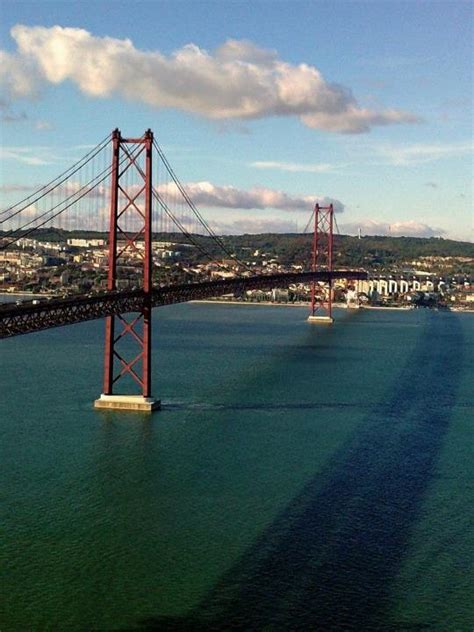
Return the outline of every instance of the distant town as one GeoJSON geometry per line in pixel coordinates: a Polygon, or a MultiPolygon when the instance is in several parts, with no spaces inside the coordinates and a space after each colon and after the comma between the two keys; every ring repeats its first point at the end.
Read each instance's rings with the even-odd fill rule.
{"type": "MultiPolygon", "coordinates": [[[[421,306],[474,311],[474,246],[469,243],[438,239],[335,236],[336,268],[355,267],[369,271],[369,280],[356,282],[339,281],[333,286],[334,302],[372,306],[398,307],[421,306]]],[[[0,251],[0,293],[54,296],[103,292],[107,287],[108,252],[107,235],[99,233],[94,234],[46,228],[37,238],[21,238],[15,246],[0,251]]],[[[278,234],[229,236],[223,238],[230,255],[228,259],[217,258],[209,263],[200,251],[199,244],[209,253],[214,245],[204,237],[198,237],[198,245],[183,243],[183,237],[172,234],[156,234],[152,246],[155,286],[213,279],[297,271],[308,269],[311,249],[311,237],[307,235],[282,235],[278,234]],[[237,259],[246,263],[245,268],[237,263],[237,259]]],[[[295,284],[287,288],[275,288],[269,291],[250,290],[240,297],[229,296],[222,299],[255,302],[300,303],[309,301],[310,285],[295,284]]],[[[120,259],[120,277],[117,281],[117,289],[138,288],[143,255],[139,242],[136,249],[127,251],[120,259]]],[[[0,235],[0,247],[6,240],[0,235]]]]}

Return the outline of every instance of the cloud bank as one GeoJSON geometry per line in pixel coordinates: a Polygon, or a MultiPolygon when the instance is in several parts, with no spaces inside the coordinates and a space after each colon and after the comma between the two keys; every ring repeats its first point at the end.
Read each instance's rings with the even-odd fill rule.
{"type": "MultiPolygon", "coordinates": [[[[273,209],[294,212],[303,211],[312,212],[315,203],[325,205],[333,204],[335,212],[342,213],[345,205],[339,200],[322,196],[293,196],[278,190],[262,187],[254,187],[248,190],[241,189],[231,186],[220,186],[207,182],[192,182],[183,185],[192,200],[198,207],[254,210],[273,209]]],[[[161,185],[157,190],[163,195],[176,195],[177,191],[175,185],[172,183],[168,185],[161,185]]]]}
{"type": "MultiPolygon", "coordinates": [[[[325,206],[332,204],[336,213],[344,212],[344,204],[339,200],[330,197],[313,195],[303,196],[294,196],[279,190],[262,187],[254,187],[250,189],[240,189],[229,185],[219,186],[206,181],[184,183],[183,186],[191,199],[197,207],[212,209],[255,210],[263,211],[270,210],[307,213],[309,217],[316,203],[325,206]]],[[[158,185],[155,189],[172,210],[177,201],[182,201],[182,197],[175,184],[171,183],[158,185]]],[[[54,189],[65,198],[71,196],[83,190],[84,184],[78,181],[69,181],[54,189]]],[[[40,187],[24,183],[0,185],[0,191],[4,193],[12,193],[35,190],[40,187]]],[[[109,186],[100,183],[87,195],[94,198],[109,199],[109,186]]],[[[128,189],[129,194],[135,194],[142,190],[142,184],[132,184],[128,189]]],[[[287,220],[288,224],[294,225],[294,220],[287,220]]]]}
{"type": "Polygon", "coordinates": [[[340,228],[342,233],[357,234],[360,227],[362,235],[383,236],[404,237],[438,237],[447,233],[445,230],[437,227],[432,227],[424,223],[413,220],[391,223],[368,219],[357,222],[342,224],[340,228]]]}
{"type": "Polygon", "coordinates": [[[174,108],[216,120],[248,120],[274,116],[296,117],[309,128],[342,133],[360,133],[369,131],[373,126],[418,122],[419,118],[411,113],[395,109],[377,111],[361,107],[348,88],[327,81],[316,67],[303,63],[296,65],[280,59],[276,51],[263,49],[248,41],[229,40],[213,52],[209,52],[191,43],[168,55],[155,51],[138,50],[130,40],[95,36],[83,29],[57,26],[49,28],[17,25],[10,30],[17,45],[15,54],[0,52],[0,82],[8,99],[36,97],[42,84],[57,84],[70,80],[86,95],[97,98],[121,97],[131,101],[140,101],[157,108],[174,108]]]}

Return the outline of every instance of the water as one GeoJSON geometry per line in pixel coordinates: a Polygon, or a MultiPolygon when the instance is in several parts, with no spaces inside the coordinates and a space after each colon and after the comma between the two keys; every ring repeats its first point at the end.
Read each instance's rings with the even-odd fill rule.
{"type": "Polygon", "coordinates": [[[0,418],[3,508],[1,548],[1,630],[410,630],[468,631],[473,626],[472,457],[474,319],[471,315],[425,311],[340,311],[333,327],[309,326],[301,308],[190,304],[154,310],[154,394],[163,400],[163,410],[153,415],[93,411],[92,400],[99,395],[102,369],[103,322],[98,321],[1,341],[0,418]]]}

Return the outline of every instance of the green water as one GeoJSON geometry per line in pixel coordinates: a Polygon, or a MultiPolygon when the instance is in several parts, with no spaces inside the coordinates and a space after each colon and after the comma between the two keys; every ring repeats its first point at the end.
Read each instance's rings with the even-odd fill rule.
{"type": "Polygon", "coordinates": [[[154,310],[153,394],[163,400],[163,410],[151,415],[93,411],[92,403],[101,391],[103,323],[98,321],[0,341],[0,430],[2,455],[1,631],[16,630],[472,630],[474,618],[472,508],[474,504],[472,439],[474,364],[474,319],[472,315],[415,310],[338,312],[334,327],[309,326],[305,311],[299,308],[190,304],[154,310]]]}

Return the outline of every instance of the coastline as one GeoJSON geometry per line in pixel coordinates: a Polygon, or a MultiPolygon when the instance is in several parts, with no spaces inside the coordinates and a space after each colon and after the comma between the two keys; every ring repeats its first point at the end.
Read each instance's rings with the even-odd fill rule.
{"type": "MultiPolygon", "coordinates": [[[[223,305],[227,304],[232,305],[248,306],[297,307],[310,309],[310,303],[279,303],[268,301],[261,301],[257,302],[213,299],[199,299],[197,300],[189,301],[189,303],[195,303],[216,304],[223,305]]],[[[333,308],[355,310],[361,309],[366,310],[395,311],[410,311],[417,308],[410,306],[372,306],[366,305],[355,308],[349,307],[343,303],[333,303],[333,308]]],[[[460,313],[474,313],[474,309],[465,309],[457,307],[451,307],[449,311],[460,313]]]]}
{"type": "MultiPolygon", "coordinates": [[[[310,304],[301,302],[297,303],[279,303],[268,301],[261,301],[257,302],[245,301],[214,299],[200,299],[187,302],[192,303],[218,304],[223,305],[227,304],[231,305],[250,306],[295,307],[310,309],[310,304]]],[[[397,311],[409,311],[416,308],[409,306],[374,306],[364,305],[356,308],[350,307],[343,303],[333,303],[333,308],[355,310],[359,309],[368,310],[397,311]]],[[[55,297],[60,298],[57,294],[49,293],[1,292],[0,290],[0,301],[3,296],[41,298],[55,297]]],[[[470,309],[466,309],[453,306],[448,310],[457,313],[474,313],[474,308],[470,309]]]]}
{"type": "MultiPolygon", "coordinates": [[[[248,301],[223,300],[219,299],[200,299],[198,300],[188,301],[191,303],[223,304],[228,304],[246,306],[262,306],[285,307],[302,307],[310,310],[310,302],[286,303],[281,303],[269,301],[260,301],[256,302],[248,301]]],[[[344,303],[333,303],[333,308],[344,309],[378,309],[391,310],[396,309],[409,310],[413,308],[409,307],[394,307],[366,306],[353,308],[344,303]]]]}
{"type": "Polygon", "coordinates": [[[261,301],[257,302],[245,301],[228,300],[212,299],[199,299],[195,300],[189,301],[189,303],[221,304],[226,304],[246,306],[263,306],[286,307],[302,307],[309,308],[309,303],[276,303],[268,301],[261,301]]]}

